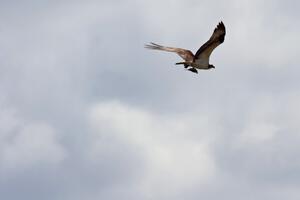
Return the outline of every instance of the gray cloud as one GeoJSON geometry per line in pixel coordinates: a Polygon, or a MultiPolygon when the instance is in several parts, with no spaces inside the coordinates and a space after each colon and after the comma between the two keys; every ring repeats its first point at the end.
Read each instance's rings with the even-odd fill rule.
{"type": "Polygon", "coordinates": [[[50,2],[46,1],[36,2],[1,1],[0,8],[1,34],[0,47],[0,194],[5,199],[135,199],[299,199],[299,162],[297,158],[299,138],[299,108],[298,51],[299,35],[297,1],[238,1],[216,2],[192,1],[100,1],[76,2],[72,1],[50,2]],[[226,25],[227,34],[225,43],[218,47],[210,59],[217,68],[213,71],[205,71],[195,75],[173,65],[179,59],[176,55],[153,52],[142,49],[144,44],[151,41],[195,50],[208,39],[214,27],[222,19],[226,25]]]}

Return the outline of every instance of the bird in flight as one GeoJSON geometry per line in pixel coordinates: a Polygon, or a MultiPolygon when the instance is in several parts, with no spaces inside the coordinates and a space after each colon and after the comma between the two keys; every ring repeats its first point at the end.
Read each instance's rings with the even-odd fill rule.
{"type": "Polygon", "coordinates": [[[214,49],[222,43],[224,42],[226,32],[225,27],[222,21],[221,21],[214,30],[214,31],[209,40],[201,46],[198,50],[195,55],[189,50],[180,48],[172,47],[168,47],[160,45],[153,43],[147,44],[146,43],[145,48],[154,50],[158,50],[170,52],[173,52],[179,55],[184,61],[185,62],[179,62],[175,64],[177,65],[184,65],[185,68],[192,72],[197,73],[198,73],[197,69],[201,69],[206,70],[213,68],[215,68],[215,66],[211,64],[209,64],[209,59],[211,54],[214,49]]]}

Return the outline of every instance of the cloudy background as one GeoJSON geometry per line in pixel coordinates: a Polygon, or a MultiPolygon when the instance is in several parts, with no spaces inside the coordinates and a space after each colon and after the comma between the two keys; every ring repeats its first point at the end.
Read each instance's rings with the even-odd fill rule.
{"type": "Polygon", "coordinates": [[[259,0],[200,1],[192,0],[158,0],[136,1],[132,0],[98,1],[11,1],[1,0],[0,6],[0,198],[7,200],[29,199],[34,200],[100,200],[115,200],[119,199],[138,200],[163,200],[202,199],[247,200],[284,199],[295,200],[300,198],[300,111],[299,46],[300,40],[299,1],[259,0]],[[171,46],[178,46],[196,51],[210,36],[214,28],[221,19],[227,27],[226,42],[215,50],[210,61],[216,66],[216,70],[202,71],[197,75],[173,65],[181,59],[175,55],[145,50],[143,44],[151,41],[171,46]]]}

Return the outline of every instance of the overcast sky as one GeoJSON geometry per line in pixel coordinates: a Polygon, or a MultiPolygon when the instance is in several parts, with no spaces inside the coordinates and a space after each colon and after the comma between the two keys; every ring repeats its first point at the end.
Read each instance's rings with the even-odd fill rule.
{"type": "Polygon", "coordinates": [[[45,1],[15,1],[1,0],[0,6],[0,199],[11,200],[120,200],[197,200],[202,199],[221,200],[296,200],[300,199],[300,107],[299,50],[300,38],[299,1],[293,0],[230,0],[226,1],[206,0],[155,0],[45,1]],[[227,31],[225,42],[214,51],[210,61],[217,68],[195,74],[173,64],[182,60],[177,55],[163,52],[149,51],[143,48],[145,43],[151,42],[190,49],[194,52],[210,37],[214,28],[222,19],[227,31]]]}

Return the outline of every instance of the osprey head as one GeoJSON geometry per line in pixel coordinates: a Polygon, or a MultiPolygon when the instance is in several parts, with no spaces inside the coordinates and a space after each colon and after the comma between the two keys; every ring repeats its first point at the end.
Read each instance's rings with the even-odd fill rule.
{"type": "Polygon", "coordinates": [[[215,68],[215,66],[210,64],[209,63],[208,69],[215,68]]]}

